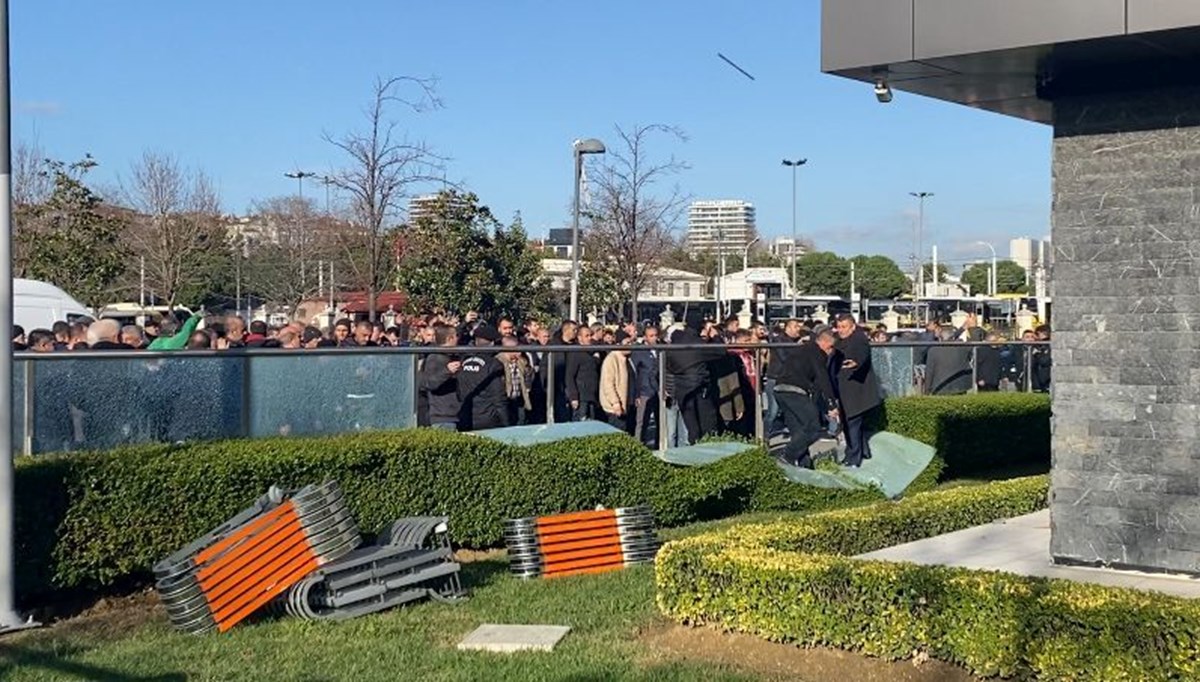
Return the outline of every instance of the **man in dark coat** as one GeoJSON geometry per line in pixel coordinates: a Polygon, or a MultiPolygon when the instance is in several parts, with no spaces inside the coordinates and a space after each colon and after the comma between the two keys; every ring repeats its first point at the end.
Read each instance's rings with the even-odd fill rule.
{"type": "MultiPolygon", "coordinates": [[[[779,408],[790,434],[790,439],[785,449],[783,459],[787,464],[810,469],[814,467],[809,448],[822,437],[821,412],[831,413],[836,409],[835,391],[829,370],[830,359],[837,356],[834,334],[828,327],[822,327],[803,343],[799,343],[774,359],[778,364],[774,391],[779,408]]],[[[800,327],[798,320],[788,322],[789,337],[800,327]]]]}
{"type": "MultiPolygon", "coordinates": [[[[598,418],[600,411],[600,375],[601,359],[597,353],[582,350],[567,354],[564,370],[564,390],[572,412],[573,421],[593,420],[598,418]]],[[[576,339],[577,343],[581,347],[593,345],[593,333],[590,327],[579,326],[576,339]]]]}
{"type": "Polygon", "coordinates": [[[996,345],[1000,340],[997,334],[991,333],[986,336],[986,341],[992,345],[987,345],[975,347],[975,377],[977,389],[981,392],[993,392],[998,391],[1003,371],[1002,346],[996,345]]]}
{"type": "Polygon", "coordinates": [[[929,395],[960,395],[969,392],[972,385],[971,348],[957,340],[957,331],[949,328],[941,330],[941,343],[929,349],[925,379],[925,392],[929,395]]]}
{"type": "MultiPolygon", "coordinates": [[[[709,363],[726,359],[726,352],[721,344],[712,344],[712,348],[669,352],[664,356],[665,370],[672,385],[675,400],[688,431],[688,445],[694,444],[717,428],[718,417],[714,396],[710,395],[710,374],[709,363]]],[[[673,345],[701,346],[705,343],[697,332],[689,328],[673,331],[669,341],[673,345]]]]}
{"type": "Polygon", "coordinates": [[[660,386],[658,345],[660,330],[656,325],[647,325],[643,332],[642,344],[634,348],[632,359],[635,371],[636,383],[635,402],[636,408],[635,437],[648,446],[657,449],[657,428],[660,421],[658,414],[660,386]]]}
{"type": "MultiPolygon", "coordinates": [[[[508,400],[505,389],[504,368],[495,353],[474,353],[465,358],[458,374],[458,396],[461,401],[460,430],[469,431],[498,428],[508,426],[508,400]]],[[[479,325],[474,332],[474,342],[476,346],[493,346],[500,338],[496,329],[488,325],[479,325]]]]}
{"type": "Polygon", "coordinates": [[[462,367],[462,363],[447,351],[457,345],[457,332],[455,328],[445,325],[438,325],[434,330],[436,344],[447,352],[427,354],[421,366],[419,391],[421,395],[425,396],[428,425],[443,430],[457,430],[461,407],[461,402],[458,396],[458,382],[457,377],[462,367]]]}
{"type": "Polygon", "coordinates": [[[837,369],[837,388],[846,443],[845,466],[860,467],[862,461],[871,458],[871,454],[866,426],[867,418],[882,402],[880,387],[872,366],[871,347],[866,333],[858,327],[856,320],[846,313],[837,317],[836,327],[838,337],[837,348],[843,357],[840,365],[837,369]]]}

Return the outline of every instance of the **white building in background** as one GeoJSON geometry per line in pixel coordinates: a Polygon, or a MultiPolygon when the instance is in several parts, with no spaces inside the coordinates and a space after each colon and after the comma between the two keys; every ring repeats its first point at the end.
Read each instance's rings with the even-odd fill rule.
{"type": "MultiPolygon", "coordinates": [[[[702,274],[669,268],[659,267],[654,270],[638,298],[640,303],[671,302],[694,302],[711,301],[708,291],[709,278],[702,274]]],[[[569,290],[572,271],[572,263],[571,259],[546,258],[541,260],[542,267],[550,281],[553,290],[569,290]]]]}
{"type": "MultiPolygon", "coordinates": [[[[437,216],[437,206],[441,196],[438,192],[414,197],[410,199],[408,207],[408,224],[413,226],[419,219],[437,216]]],[[[466,207],[466,203],[458,194],[451,194],[450,199],[452,206],[466,207]]]]}
{"type": "Polygon", "coordinates": [[[781,259],[790,266],[792,261],[793,257],[798,258],[804,255],[807,251],[807,247],[802,240],[795,240],[789,236],[777,237],[771,241],[768,247],[769,253],[774,256],[781,259]]]}
{"type": "Polygon", "coordinates": [[[687,243],[688,248],[694,252],[730,255],[740,255],[756,236],[756,213],[753,204],[739,200],[723,200],[719,201],[695,201],[689,206],[687,243]]]}

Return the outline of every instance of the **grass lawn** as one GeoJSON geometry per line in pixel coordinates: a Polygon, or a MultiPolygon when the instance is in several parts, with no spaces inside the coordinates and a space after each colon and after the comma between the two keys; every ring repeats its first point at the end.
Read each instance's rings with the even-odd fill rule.
{"type": "MultiPolygon", "coordinates": [[[[426,603],[340,623],[315,623],[288,618],[240,626],[223,635],[189,636],[172,631],[154,596],[65,622],[48,629],[0,638],[0,678],[9,681],[77,679],[122,681],[211,680],[556,680],[583,682],[618,680],[753,680],[778,677],[780,670],[762,671],[701,656],[683,657],[668,653],[648,641],[669,627],[654,605],[653,567],[645,566],[597,576],[525,581],[510,577],[503,557],[492,557],[464,565],[464,583],[472,589],[472,598],[457,606],[426,603]],[[555,652],[502,655],[456,651],[455,643],[481,623],[536,623],[570,625],[572,631],[555,652]]],[[[754,514],[662,532],[667,540],[739,523],[774,520],[789,514],[754,514]]],[[[1039,472],[1012,469],[946,485],[951,487],[1039,472]]],[[[841,676],[808,678],[805,666],[805,679],[847,679],[841,676]]],[[[772,644],[789,656],[792,648],[772,644]]],[[[833,667],[854,662],[838,660],[833,667]]]]}

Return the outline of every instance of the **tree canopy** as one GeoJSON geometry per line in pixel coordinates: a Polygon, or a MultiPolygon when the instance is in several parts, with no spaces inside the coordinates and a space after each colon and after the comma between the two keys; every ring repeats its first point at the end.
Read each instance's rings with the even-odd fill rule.
{"type": "MultiPolygon", "coordinates": [[[[1015,262],[1010,260],[997,261],[997,293],[1004,294],[1018,293],[1022,294],[1029,292],[1026,283],[1026,272],[1024,268],[1015,262]]],[[[991,263],[976,263],[969,267],[963,272],[962,279],[965,284],[969,285],[973,294],[987,294],[989,290],[988,282],[991,271],[991,263]]]]}
{"type": "Polygon", "coordinates": [[[441,192],[431,212],[399,232],[397,248],[399,259],[397,286],[408,294],[410,306],[416,310],[443,310],[461,313],[473,310],[486,317],[506,315],[516,319],[539,315],[549,309],[551,301],[548,279],[543,274],[538,254],[528,246],[526,233],[519,219],[507,226],[499,222],[475,194],[448,190],[441,192]]]}

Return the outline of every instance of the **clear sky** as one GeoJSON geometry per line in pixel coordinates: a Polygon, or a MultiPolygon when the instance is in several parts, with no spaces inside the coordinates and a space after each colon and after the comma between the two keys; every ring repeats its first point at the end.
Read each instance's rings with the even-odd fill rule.
{"type": "Polygon", "coordinates": [[[931,191],[926,231],[951,263],[985,255],[977,240],[992,240],[1003,257],[1009,237],[1047,235],[1050,203],[1050,128],[902,93],[888,107],[877,104],[869,86],[820,73],[819,0],[763,0],[751,3],[711,0],[507,1],[265,0],[11,0],[14,138],[36,139],[51,156],[69,160],[90,152],[101,162],[96,181],[112,184],[146,148],[169,152],[216,178],[228,213],[244,212],[253,199],[296,191],[285,170],[327,171],[343,161],[320,136],[357,127],[376,75],[437,76],[445,109],[402,119],[414,138],[424,139],[449,158],[448,176],[475,191],[504,220],[519,210],[534,237],[566,223],[571,190],[571,140],[582,136],[612,139],[613,124],[666,123],[681,126],[691,138],[683,145],[662,145],[692,166],[679,180],[683,190],[696,199],[746,199],[758,206],[759,230],[766,237],[791,233],[791,179],[782,157],[808,157],[799,182],[799,232],[839,254],[884,253],[906,263],[912,250],[915,203],[908,191],[931,191]],[[756,77],[750,81],[719,60],[719,51],[756,77]]]}

